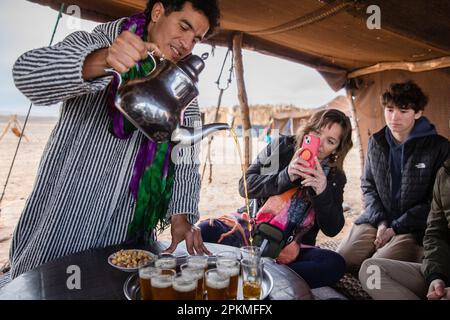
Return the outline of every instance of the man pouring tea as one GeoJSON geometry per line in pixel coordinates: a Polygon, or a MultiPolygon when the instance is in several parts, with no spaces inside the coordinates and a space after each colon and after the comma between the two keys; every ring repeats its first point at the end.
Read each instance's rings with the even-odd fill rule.
{"type": "MultiPolygon", "coordinates": [[[[124,82],[141,76],[150,51],[157,58],[163,58],[175,63],[189,55],[196,44],[212,34],[219,24],[219,9],[216,0],[149,0],[145,12],[97,26],[91,33],[80,31],[74,32],[55,45],[29,51],[19,57],[13,68],[14,81],[18,89],[36,105],[50,105],[62,102],[60,116],[43,153],[33,190],[27,202],[14,233],[10,253],[11,269],[0,282],[4,284],[17,276],[53,259],[92,248],[99,248],[124,243],[148,243],[156,240],[156,232],[171,224],[172,243],[167,251],[173,252],[181,241],[185,240],[189,253],[209,253],[202,241],[201,234],[194,224],[199,218],[198,208],[200,185],[196,147],[192,146],[179,152],[180,163],[174,163],[170,158],[172,143],[156,143],[147,138],[128,121],[116,108],[113,102],[119,82],[104,69],[116,69],[124,82]]],[[[184,111],[183,125],[194,128],[201,123],[198,105],[195,99],[184,111]]]]}

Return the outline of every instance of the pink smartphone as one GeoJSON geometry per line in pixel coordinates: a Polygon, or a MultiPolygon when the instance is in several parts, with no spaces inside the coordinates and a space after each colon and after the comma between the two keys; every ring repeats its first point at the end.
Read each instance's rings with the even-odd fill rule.
{"type": "Polygon", "coordinates": [[[320,137],[310,134],[308,134],[304,136],[301,148],[303,149],[299,155],[302,159],[307,161],[309,163],[309,167],[311,168],[315,168],[315,159],[314,159],[318,154],[319,149],[320,145],[320,137]]]}

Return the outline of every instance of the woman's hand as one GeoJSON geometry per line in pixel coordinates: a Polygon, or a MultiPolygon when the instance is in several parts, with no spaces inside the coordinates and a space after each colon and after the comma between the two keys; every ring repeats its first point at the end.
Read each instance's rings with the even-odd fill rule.
{"type": "Polygon", "coordinates": [[[315,169],[308,168],[308,163],[302,159],[299,159],[298,162],[300,163],[299,170],[299,174],[303,179],[301,183],[303,186],[307,186],[312,187],[316,194],[317,195],[321,194],[326,188],[327,184],[327,178],[325,174],[317,157],[315,157],[315,165],[316,163],[315,169]]]}
{"type": "Polygon", "coordinates": [[[300,167],[302,166],[302,162],[303,162],[303,166],[306,162],[298,156],[301,153],[302,149],[300,149],[295,152],[293,157],[288,167],[288,174],[291,182],[293,182],[298,179],[300,178],[300,172],[301,174],[300,167]]]}

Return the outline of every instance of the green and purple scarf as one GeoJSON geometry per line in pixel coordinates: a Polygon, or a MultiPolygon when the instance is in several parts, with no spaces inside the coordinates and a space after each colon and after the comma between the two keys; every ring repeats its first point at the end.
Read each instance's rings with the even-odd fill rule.
{"type": "MultiPolygon", "coordinates": [[[[166,213],[172,193],[174,177],[174,167],[171,157],[172,143],[156,143],[148,138],[143,138],[134,166],[132,178],[130,182],[130,189],[133,196],[136,200],[135,210],[133,218],[128,226],[126,243],[131,244],[143,243],[150,244],[154,238],[153,234],[154,230],[163,231],[167,225],[166,213]]],[[[115,75],[110,85],[110,90],[108,100],[108,112],[111,119],[110,132],[119,139],[129,139],[136,129],[120,112],[116,107],[114,102],[120,78],[115,75]]],[[[148,58],[139,62],[127,72],[121,75],[122,84],[134,78],[144,77],[151,73],[155,67],[154,59],[148,58]]],[[[126,19],[121,28],[121,32],[128,30],[145,39],[147,34],[144,13],[140,13],[126,19]]]]}

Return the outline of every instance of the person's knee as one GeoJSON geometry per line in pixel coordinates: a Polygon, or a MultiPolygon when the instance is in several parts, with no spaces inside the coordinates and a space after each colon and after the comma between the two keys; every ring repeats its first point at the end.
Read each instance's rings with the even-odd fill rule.
{"type": "Polygon", "coordinates": [[[346,265],[346,270],[354,274],[358,273],[361,263],[366,259],[372,255],[375,249],[373,242],[375,239],[377,229],[368,224],[362,224],[360,225],[353,225],[353,226],[348,236],[342,241],[340,245],[336,251],[344,258],[346,265]]]}
{"type": "Polygon", "coordinates": [[[346,262],[351,260],[351,246],[349,243],[348,239],[344,239],[339,246],[336,251],[344,260],[346,262]]]}
{"type": "Polygon", "coordinates": [[[380,265],[383,259],[375,258],[369,258],[364,261],[361,265],[358,275],[358,277],[364,290],[368,292],[370,290],[376,287],[379,283],[381,279],[381,269],[380,265]]]}
{"type": "Polygon", "coordinates": [[[214,220],[212,220],[208,219],[199,223],[198,226],[199,227],[201,232],[202,238],[204,242],[217,243],[220,237],[221,232],[217,226],[215,225],[214,220]]]}
{"type": "Polygon", "coordinates": [[[239,232],[235,231],[230,234],[227,233],[231,231],[231,228],[219,220],[217,219],[208,219],[210,220],[202,221],[198,226],[201,231],[202,238],[204,242],[214,243],[218,243],[222,235],[227,234],[227,236],[223,238],[220,242],[220,244],[238,247],[242,246],[244,242],[239,232]]]}
{"type": "Polygon", "coordinates": [[[373,264],[369,261],[374,259],[372,258],[370,258],[363,261],[359,270],[358,277],[360,281],[364,288],[364,284],[366,283],[367,277],[367,268],[373,264]]]}
{"type": "Polygon", "coordinates": [[[200,229],[202,233],[202,236],[204,232],[206,233],[212,226],[210,224],[210,219],[206,220],[201,221],[198,225],[197,225],[200,229]]]}
{"type": "Polygon", "coordinates": [[[322,258],[321,259],[320,267],[320,271],[323,275],[327,275],[328,279],[327,280],[327,285],[333,285],[339,281],[344,275],[346,271],[346,263],[344,258],[339,254],[333,251],[329,250],[323,250],[321,253],[322,258]]]}
{"type": "Polygon", "coordinates": [[[332,282],[336,283],[337,282],[343,277],[346,271],[346,262],[344,258],[339,254],[335,252],[331,252],[329,255],[328,260],[330,262],[328,262],[331,273],[333,276],[332,282]]]}
{"type": "Polygon", "coordinates": [[[311,288],[315,288],[335,285],[345,273],[345,260],[340,255],[333,251],[324,249],[308,249],[303,252],[303,258],[293,263],[289,264],[289,267],[300,275],[308,284],[311,288]]]}
{"type": "Polygon", "coordinates": [[[340,248],[337,250],[337,254],[339,255],[342,260],[344,264],[344,268],[347,272],[356,273],[358,270],[360,266],[361,261],[355,258],[353,253],[352,252],[353,249],[351,245],[347,245],[340,248]]]}
{"type": "Polygon", "coordinates": [[[409,234],[404,235],[398,235],[394,236],[392,240],[387,244],[383,247],[376,251],[373,257],[376,258],[404,261],[421,263],[423,256],[423,247],[419,246],[417,242],[413,236],[409,234]]]}

